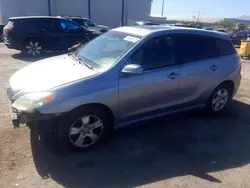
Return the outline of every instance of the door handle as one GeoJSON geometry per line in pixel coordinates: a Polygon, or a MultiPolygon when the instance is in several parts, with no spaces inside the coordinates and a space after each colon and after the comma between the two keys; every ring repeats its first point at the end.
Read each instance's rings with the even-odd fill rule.
{"type": "Polygon", "coordinates": [[[216,65],[212,65],[210,68],[211,71],[216,71],[218,68],[218,66],[216,65]]]}
{"type": "Polygon", "coordinates": [[[167,78],[174,79],[179,76],[179,74],[174,72],[170,73],[167,77],[167,78]]]}

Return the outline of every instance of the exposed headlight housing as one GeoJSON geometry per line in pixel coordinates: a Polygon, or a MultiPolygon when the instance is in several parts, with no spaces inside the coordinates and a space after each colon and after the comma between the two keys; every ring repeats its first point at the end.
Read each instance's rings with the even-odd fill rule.
{"type": "Polygon", "coordinates": [[[37,108],[41,107],[49,103],[54,100],[55,96],[53,93],[49,92],[31,92],[33,93],[29,93],[22,96],[15,101],[12,106],[17,109],[23,111],[30,111],[37,108]]]}

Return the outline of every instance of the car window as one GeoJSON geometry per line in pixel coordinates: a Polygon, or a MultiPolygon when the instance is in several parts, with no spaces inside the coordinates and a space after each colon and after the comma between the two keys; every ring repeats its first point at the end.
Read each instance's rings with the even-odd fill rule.
{"type": "Polygon", "coordinates": [[[140,38],[135,36],[124,33],[113,31],[111,31],[107,33],[100,36],[96,38],[80,49],[74,54],[79,58],[89,60],[96,64],[105,69],[107,69],[111,67],[129,50],[139,41],[140,41],[140,38]]]}
{"type": "Polygon", "coordinates": [[[47,31],[54,31],[56,27],[55,24],[55,20],[53,19],[39,19],[36,21],[36,25],[39,25],[39,28],[44,30],[47,31]]]}
{"type": "Polygon", "coordinates": [[[174,41],[175,45],[177,62],[180,64],[182,64],[196,61],[208,59],[218,57],[218,53],[214,38],[210,37],[195,35],[178,35],[174,36],[174,41]]]}
{"type": "Polygon", "coordinates": [[[228,55],[235,54],[237,53],[233,45],[230,41],[221,39],[215,39],[217,47],[218,47],[219,52],[219,56],[224,56],[228,55]]]}
{"type": "Polygon", "coordinates": [[[60,20],[60,23],[62,31],[67,32],[75,32],[79,31],[80,27],[78,25],[71,21],[67,20],[60,20]]]}
{"type": "Polygon", "coordinates": [[[137,51],[131,58],[131,63],[135,64],[139,64],[142,65],[143,69],[146,70],[150,70],[159,68],[175,64],[174,45],[172,40],[170,37],[162,36],[161,37],[157,37],[148,41],[139,49],[137,51]]]}
{"type": "Polygon", "coordinates": [[[23,27],[32,28],[36,28],[37,26],[37,19],[30,18],[32,19],[27,18],[26,19],[22,19],[21,18],[20,23],[23,27]]]}
{"type": "Polygon", "coordinates": [[[86,26],[86,25],[83,19],[80,19],[76,18],[78,19],[73,19],[71,20],[82,26],[86,26]]]}
{"type": "Polygon", "coordinates": [[[85,19],[84,21],[86,25],[86,26],[90,27],[94,27],[96,25],[89,20],[85,19]]]}

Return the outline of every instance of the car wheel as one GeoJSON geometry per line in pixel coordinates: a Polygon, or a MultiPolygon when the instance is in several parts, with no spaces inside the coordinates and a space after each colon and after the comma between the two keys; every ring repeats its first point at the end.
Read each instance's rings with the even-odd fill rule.
{"type": "Polygon", "coordinates": [[[231,88],[227,84],[223,84],[219,86],[218,86],[213,92],[207,104],[207,109],[210,113],[214,114],[218,114],[226,109],[226,108],[228,104],[231,100],[232,98],[232,94],[233,92],[231,88]]]}
{"type": "Polygon", "coordinates": [[[104,111],[97,108],[89,108],[87,109],[79,109],[70,113],[62,118],[62,124],[58,126],[58,131],[60,140],[64,148],[66,145],[66,149],[71,149],[84,150],[89,149],[96,146],[106,140],[112,131],[113,126],[109,118],[104,111]]]}
{"type": "Polygon", "coordinates": [[[32,39],[31,40],[27,40],[27,42],[25,42],[24,46],[24,50],[25,54],[31,56],[35,57],[40,55],[42,53],[43,49],[41,44],[38,40],[32,39]]]}

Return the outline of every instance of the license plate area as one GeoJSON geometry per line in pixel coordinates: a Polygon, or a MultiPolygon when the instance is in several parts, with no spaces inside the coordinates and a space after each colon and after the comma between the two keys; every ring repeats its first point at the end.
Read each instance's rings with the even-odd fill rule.
{"type": "Polygon", "coordinates": [[[11,115],[13,126],[14,128],[18,128],[20,124],[18,117],[18,111],[16,109],[12,108],[11,115]]]}
{"type": "Polygon", "coordinates": [[[12,108],[11,115],[12,120],[17,120],[18,118],[18,111],[16,109],[12,108]]]}

